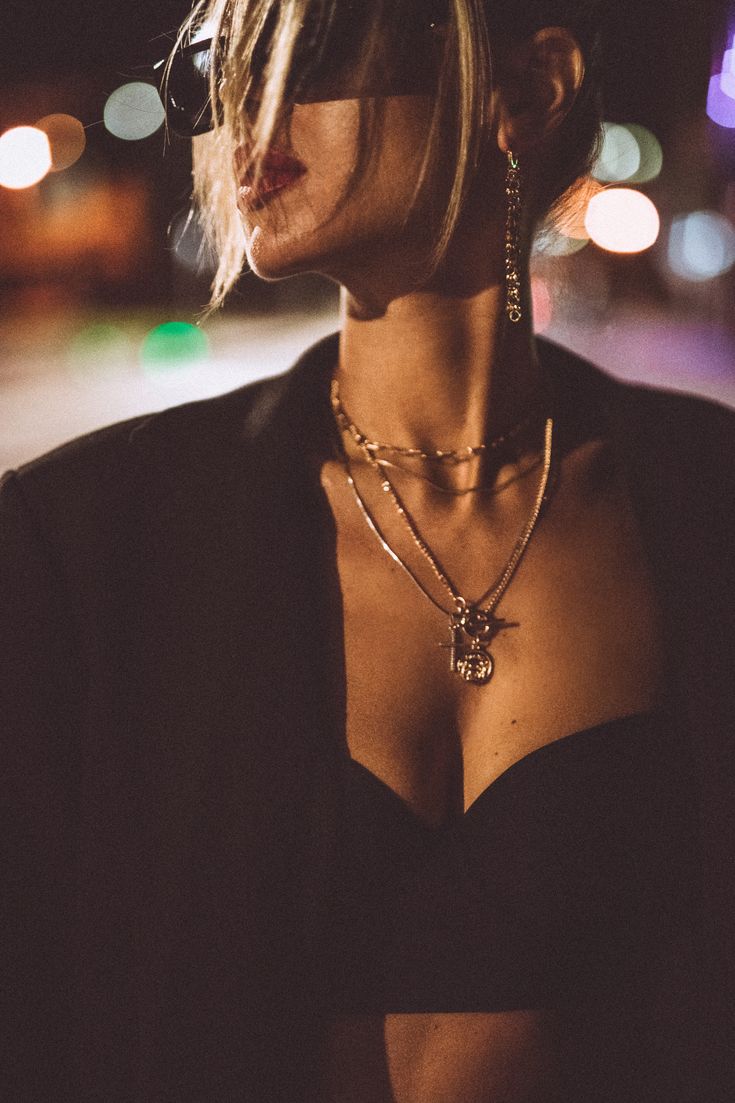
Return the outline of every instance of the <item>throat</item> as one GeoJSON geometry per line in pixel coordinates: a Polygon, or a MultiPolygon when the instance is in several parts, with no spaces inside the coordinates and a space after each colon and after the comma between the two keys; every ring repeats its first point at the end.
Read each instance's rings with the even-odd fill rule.
{"type": "Polygon", "coordinates": [[[351,421],[370,440],[424,453],[461,453],[484,447],[512,432],[537,409],[544,398],[544,376],[530,323],[509,328],[505,323],[500,289],[493,286],[466,298],[418,292],[392,302],[380,318],[363,321],[352,316],[346,307],[336,372],[341,400],[351,421]]]}

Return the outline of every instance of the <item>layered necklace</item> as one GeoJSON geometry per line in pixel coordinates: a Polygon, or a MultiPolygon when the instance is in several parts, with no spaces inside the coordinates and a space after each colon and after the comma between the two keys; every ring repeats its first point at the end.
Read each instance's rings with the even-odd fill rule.
{"type": "Polygon", "coordinates": [[[333,378],[331,386],[331,406],[338,428],[349,435],[361,451],[368,465],[376,472],[383,490],[403,522],[411,538],[447,595],[450,608],[435,599],[414,572],[389,543],[362,496],[354,478],[349,457],[343,447],[340,454],[349,485],[364,519],[386,553],[407,575],[430,602],[448,618],[449,642],[439,645],[449,651],[450,671],[469,684],[486,685],[494,673],[494,661],[489,649],[495,636],[511,624],[495,614],[496,610],[510,584],[527,549],[549,495],[552,466],[553,420],[550,416],[545,422],[542,474],[532,510],[506,564],[498,577],[479,599],[471,601],[461,594],[422,535],[385,469],[385,461],[379,458],[382,454],[389,453],[445,464],[463,463],[499,447],[520,434],[535,418],[535,412],[504,434],[484,444],[454,450],[430,452],[372,441],[363,434],[349,417],[340,398],[338,381],[333,378]]]}

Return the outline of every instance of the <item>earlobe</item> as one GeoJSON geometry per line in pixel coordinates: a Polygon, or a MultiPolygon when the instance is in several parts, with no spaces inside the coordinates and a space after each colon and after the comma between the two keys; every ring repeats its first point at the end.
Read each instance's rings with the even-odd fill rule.
{"type": "Polygon", "coordinates": [[[496,121],[498,145],[505,154],[510,149],[527,150],[543,142],[564,120],[573,106],[585,76],[584,57],[577,41],[567,28],[546,27],[536,33],[533,37],[513,46],[504,61],[493,101],[493,110],[496,121]]]}

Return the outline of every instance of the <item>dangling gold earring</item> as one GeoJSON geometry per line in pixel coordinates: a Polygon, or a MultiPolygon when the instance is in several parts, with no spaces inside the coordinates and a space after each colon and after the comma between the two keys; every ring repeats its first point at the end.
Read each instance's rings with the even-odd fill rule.
{"type": "Polygon", "coordinates": [[[522,321],[521,296],[521,282],[519,268],[520,260],[521,182],[520,165],[518,160],[509,149],[506,182],[507,210],[505,242],[506,297],[506,311],[509,319],[513,324],[522,321]]]}

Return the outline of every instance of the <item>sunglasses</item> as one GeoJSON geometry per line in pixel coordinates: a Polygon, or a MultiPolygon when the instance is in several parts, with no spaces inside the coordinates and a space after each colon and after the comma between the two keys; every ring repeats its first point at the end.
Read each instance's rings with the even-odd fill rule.
{"type": "MultiPolygon", "coordinates": [[[[302,23],[296,42],[285,92],[286,99],[297,104],[343,99],[392,95],[431,94],[436,88],[439,61],[442,50],[441,26],[446,19],[446,3],[423,2],[420,25],[391,37],[390,43],[371,64],[364,64],[366,34],[364,6],[344,2],[326,25],[302,23]]],[[[211,73],[224,43],[210,37],[178,47],[169,64],[167,77],[161,90],[169,127],[175,134],[189,138],[206,133],[213,128],[214,120],[210,91],[211,73]]],[[[254,89],[262,85],[271,50],[276,16],[268,20],[253,52],[251,78],[254,89]]],[[[158,63],[156,70],[166,64],[165,60],[158,63]]]]}

